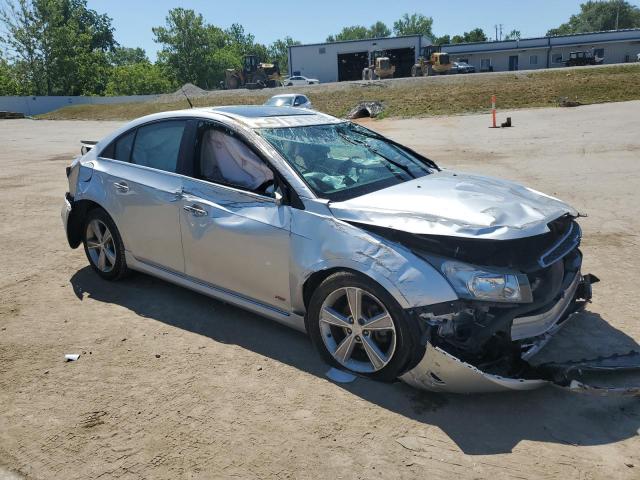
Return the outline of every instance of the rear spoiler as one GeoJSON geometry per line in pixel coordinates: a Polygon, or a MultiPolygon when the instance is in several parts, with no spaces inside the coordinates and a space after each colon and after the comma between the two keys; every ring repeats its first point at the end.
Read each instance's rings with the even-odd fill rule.
{"type": "Polygon", "coordinates": [[[98,143],[97,141],[85,140],[81,140],[81,154],[84,155],[88,152],[93,149],[96,144],[98,143]]]}

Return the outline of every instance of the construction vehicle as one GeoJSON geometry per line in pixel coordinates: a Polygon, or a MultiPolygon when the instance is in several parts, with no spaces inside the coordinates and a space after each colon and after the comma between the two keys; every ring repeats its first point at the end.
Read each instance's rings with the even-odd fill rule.
{"type": "Polygon", "coordinates": [[[440,46],[427,46],[422,49],[421,55],[418,59],[417,63],[412,66],[411,73],[412,77],[427,76],[437,74],[447,74],[451,70],[452,64],[448,53],[442,52],[440,46]]]}
{"type": "Polygon", "coordinates": [[[572,66],[579,66],[594,65],[603,64],[604,58],[597,57],[592,50],[591,52],[586,51],[582,51],[570,52],[569,59],[565,62],[565,66],[571,67],[572,66]]]}
{"type": "Polygon", "coordinates": [[[271,88],[281,86],[280,70],[277,62],[271,63],[261,63],[256,55],[245,55],[243,58],[243,69],[225,69],[224,89],[236,89],[241,88],[254,89],[271,88]]]}
{"type": "Polygon", "coordinates": [[[365,80],[386,79],[393,78],[396,67],[392,65],[389,57],[382,51],[375,51],[370,53],[369,58],[369,66],[365,67],[362,72],[362,79],[365,80]]]}

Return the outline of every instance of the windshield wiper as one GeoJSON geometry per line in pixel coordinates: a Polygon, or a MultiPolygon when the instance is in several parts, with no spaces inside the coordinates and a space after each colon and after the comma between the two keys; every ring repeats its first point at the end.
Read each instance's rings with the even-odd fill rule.
{"type": "Polygon", "coordinates": [[[389,143],[397,148],[401,150],[407,150],[413,155],[415,155],[426,162],[428,166],[438,171],[442,169],[432,160],[421,155],[409,148],[399,144],[374,132],[354,124],[350,124],[349,128],[356,133],[364,136],[370,138],[383,141],[389,143]]]}
{"type": "Polygon", "coordinates": [[[402,170],[413,179],[417,178],[417,176],[411,172],[411,170],[407,166],[393,160],[389,158],[383,154],[378,150],[367,143],[350,137],[342,132],[337,131],[338,135],[339,135],[346,141],[355,145],[360,145],[365,147],[372,152],[402,170]]]}

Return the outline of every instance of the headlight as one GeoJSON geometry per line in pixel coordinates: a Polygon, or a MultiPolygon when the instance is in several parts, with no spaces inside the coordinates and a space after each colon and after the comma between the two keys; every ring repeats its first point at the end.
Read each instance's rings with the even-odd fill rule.
{"type": "Polygon", "coordinates": [[[441,264],[441,270],[461,297],[495,302],[528,303],[532,302],[531,289],[526,275],[509,273],[486,271],[472,265],[453,261],[446,261],[441,264]]]}

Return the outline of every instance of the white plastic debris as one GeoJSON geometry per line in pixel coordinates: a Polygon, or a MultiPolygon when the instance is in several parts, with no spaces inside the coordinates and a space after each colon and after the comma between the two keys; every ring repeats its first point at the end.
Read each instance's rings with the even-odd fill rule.
{"type": "Polygon", "coordinates": [[[353,382],[356,378],[356,376],[352,374],[342,370],[336,368],[332,368],[325,374],[329,379],[337,383],[349,383],[353,382]]]}
{"type": "Polygon", "coordinates": [[[80,355],[81,354],[65,354],[65,361],[69,362],[76,361],[79,359],[80,355]]]}

